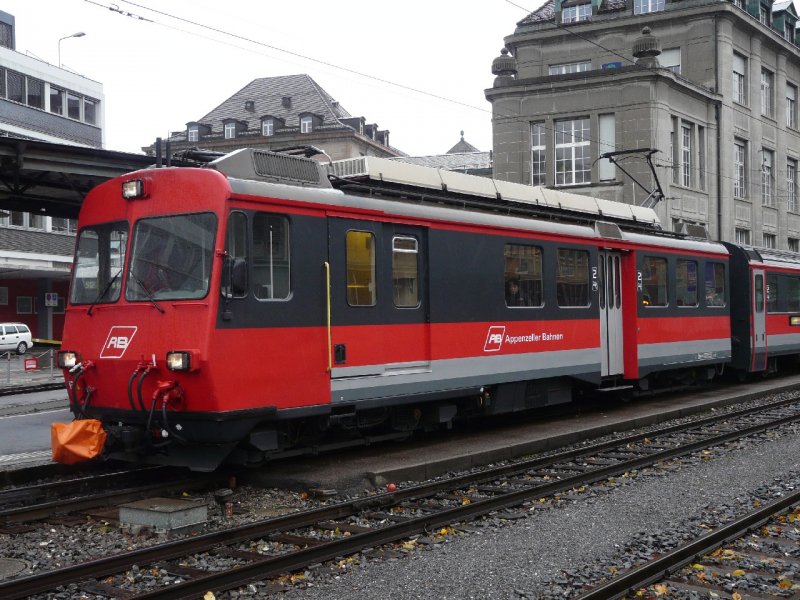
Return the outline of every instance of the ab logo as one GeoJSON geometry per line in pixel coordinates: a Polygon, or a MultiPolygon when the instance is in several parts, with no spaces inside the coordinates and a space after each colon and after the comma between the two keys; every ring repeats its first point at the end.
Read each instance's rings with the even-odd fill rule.
{"type": "Polygon", "coordinates": [[[488,332],[484,348],[484,352],[496,352],[501,349],[505,332],[505,326],[490,326],[488,332]]]}
{"type": "Polygon", "coordinates": [[[137,330],[137,326],[113,326],[110,330],[100,355],[100,358],[121,358],[124,354],[131,342],[137,330]]]}

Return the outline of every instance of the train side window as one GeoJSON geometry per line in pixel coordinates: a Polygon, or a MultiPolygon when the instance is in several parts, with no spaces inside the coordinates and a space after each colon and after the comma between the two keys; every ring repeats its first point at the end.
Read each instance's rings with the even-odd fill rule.
{"type": "Polygon", "coordinates": [[[786,309],[779,306],[779,299],[781,300],[780,304],[785,304],[783,300],[783,295],[781,294],[782,288],[779,283],[777,274],[767,274],[767,281],[766,291],[767,311],[770,313],[775,313],[786,309]]]}
{"type": "Polygon", "coordinates": [[[764,283],[762,275],[755,275],[755,308],[757,313],[762,313],[764,310],[764,283]]]}
{"type": "Polygon", "coordinates": [[[679,306],[690,307],[694,307],[698,306],[698,283],[697,262],[688,260],[677,260],[676,267],[676,304],[679,306]]]}
{"type": "Polygon", "coordinates": [[[644,306],[667,306],[668,302],[667,283],[667,260],[663,258],[653,257],[645,257],[643,267],[643,289],[641,301],[644,306]]]}
{"type": "Polygon", "coordinates": [[[785,277],[786,297],[786,312],[800,312],[800,278],[796,277],[785,277]]]}
{"type": "Polygon", "coordinates": [[[394,236],[392,240],[392,264],[393,296],[394,306],[402,308],[415,308],[419,306],[418,256],[419,252],[417,239],[410,236],[394,236]]]}
{"type": "Polygon", "coordinates": [[[505,295],[506,305],[510,307],[541,307],[543,303],[542,252],[541,247],[513,244],[506,244],[504,251],[504,265],[505,295]]]}
{"type": "Polygon", "coordinates": [[[263,213],[259,213],[254,216],[253,223],[253,261],[252,278],[254,294],[257,299],[266,301],[273,300],[285,300],[289,298],[291,290],[290,281],[290,256],[289,235],[290,231],[289,220],[285,217],[263,213]]]}
{"type": "Polygon", "coordinates": [[[376,302],[376,272],[375,237],[371,232],[359,231],[348,231],[346,235],[346,271],[347,301],[350,306],[374,306],[376,302]]]}
{"type": "Polygon", "coordinates": [[[725,306],[725,264],[708,262],[705,265],[705,298],[707,307],[721,307],[725,306]]]}
{"type": "Polygon", "coordinates": [[[221,294],[229,298],[234,297],[243,297],[247,295],[246,270],[239,265],[246,265],[247,259],[247,218],[245,214],[240,212],[232,212],[229,216],[226,234],[225,249],[227,256],[226,265],[222,279],[221,294]],[[245,282],[241,287],[232,285],[233,271],[245,274],[245,282]]]}
{"type": "Polygon", "coordinates": [[[558,307],[583,307],[589,305],[589,256],[588,251],[567,249],[558,249],[557,258],[556,290],[558,307]]]}

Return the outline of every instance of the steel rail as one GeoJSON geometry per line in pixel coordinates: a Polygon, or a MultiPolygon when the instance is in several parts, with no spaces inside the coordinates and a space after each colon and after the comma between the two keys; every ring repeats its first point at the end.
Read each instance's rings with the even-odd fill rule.
{"type": "MultiPolygon", "coordinates": [[[[321,521],[344,518],[370,508],[391,506],[407,500],[421,499],[438,493],[560,462],[566,459],[589,455],[628,444],[633,440],[697,428],[699,422],[691,422],[562,453],[392,492],[292,514],[259,522],[82,563],[41,574],[0,583],[0,596],[10,600],[48,591],[62,585],[119,573],[135,564],[152,564],[292,529],[312,526],[321,521]]],[[[173,585],[141,597],[182,598],[213,589],[221,589],[274,576],[295,568],[357,551],[363,548],[384,544],[454,522],[471,519],[493,511],[521,504],[529,499],[552,495],[636,469],[800,420],[799,413],[694,441],[688,444],[656,452],[541,485],[530,486],[469,504],[410,520],[289,554],[237,567],[235,573],[221,572],[173,585]]],[[[799,402],[796,398],[699,420],[706,425],[799,402]]]]}
{"type": "Polygon", "coordinates": [[[800,489],[709,533],[683,545],[665,554],[654,560],[624,572],[613,579],[579,596],[575,600],[609,600],[619,598],[631,591],[644,587],[667,577],[688,564],[699,556],[709,554],[722,545],[744,536],[747,532],[761,525],[774,516],[800,503],[800,489]]]}

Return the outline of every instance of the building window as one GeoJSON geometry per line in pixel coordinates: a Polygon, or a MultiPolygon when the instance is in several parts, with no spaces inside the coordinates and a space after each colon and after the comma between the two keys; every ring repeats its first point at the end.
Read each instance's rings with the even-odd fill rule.
{"type": "Polygon", "coordinates": [[[546,150],[545,127],[543,122],[531,123],[531,147],[532,155],[531,178],[531,185],[538,186],[542,186],[546,185],[546,150]]]}
{"type": "MultiPolygon", "coordinates": [[[[598,118],[599,142],[599,155],[616,150],[616,121],[615,114],[600,114],[598,118]]],[[[600,159],[598,162],[598,177],[600,181],[610,181],[616,179],[616,174],[615,165],[608,159],[600,159]]]]}
{"type": "Polygon", "coordinates": [[[733,58],[733,97],[734,101],[740,104],[746,105],[746,59],[740,55],[734,53],[733,58]]]}
{"type": "Polygon", "coordinates": [[[706,166],[705,127],[701,126],[697,126],[697,150],[698,166],[697,170],[698,178],[698,185],[699,189],[705,189],[706,185],[705,173],[706,166]]]}
{"type": "Polygon", "coordinates": [[[224,139],[232,139],[236,137],[236,122],[229,122],[224,124],[224,139]]]}
{"type": "Polygon", "coordinates": [[[790,128],[796,128],[797,124],[797,87],[791,84],[787,84],[786,95],[786,126],[790,128]]]}
{"type": "Polygon", "coordinates": [[[199,142],[199,126],[190,126],[188,129],[188,133],[187,138],[189,142],[199,142]]]}
{"type": "Polygon", "coordinates": [[[665,6],[665,0],[634,0],[634,14],[642,14],[663,11],[665,6]]]}
{"type": "Polygon", "coordinates": [[[303,116],[300,120],[300,133],[308,133],[312,132],[312,116],[303,116]]]}
{"type": "Polygon", "coordinates": [[[274,135],[274,120],[270,118],[262,120],[262,136],[270,136],[274,135]]]}
{"type": "Polygon", "coordinates": [[[759,8],[759,21],[766,26],[770,26],[770,8],[762,4],[759,8]]]}
{"type": "Polygon", "coordinates": [[[787,243],[788,241],[788,249],[793,252],[800,252],[800,239],[796,238],[788,238],[787,243]]]}
{"type": "Polygon", "coordinates": [[[33,298],[29,296],[18,296],[16,300],[16,309],[17,314],[33,314],[33,298]]]}
{"type": "Polygon", "coordinates": [[[80,110],[81,98],[73,93],[67,92],[67,116],[72,119],[76,120],[80,120],[80,116],[81,112],[80,110]]]}
{"type": "Polygon", "coordinates": [[[764,233],[762,236],[762,244],[763,248],[772,249],[776,249],[776,235],[772,234],[764,233]]]}
{"type": "Polygon", "coordinates": [[[743,4],[744,0],[733,0],[733,5],[741,9],[744,9],[744,5],[743,4]]]}
{"type": "Polygon", "coordinates": [[[762,171],[762,204],[765,206],[774,206],[774,189],[773,152],[763,148],[762,171]]]}
{"type": "Polygon", "coordinates": [[[590,124],[589,118],[555,121],[555,185],[573,185],[591,182],[591,156],[589,130],[590,124]]]}
{"type": "Polygon", "coordinates": [[[662,51],[662,52],[658,57],[659,63],[661,67],[669,69],[677,75],[681,74],[681,48],[670,48],[662,51]]]}
{"type": "Polygon", "coordinates": [[[64,107],[65,91],[51,86],[50,89],[50,112],[55,114],[64,115],[64,107]]]}
{"type": "Polygon", "coordinates": [[[7,99],[19,103],[24,103],[25,97],[25,78],[22,74],[9,70],[8,69],[7,74],[6,90],[7,92],[7,99]]]}
{"type": "Polygon", "coordinates": [[[793,212],[797,212],[797,161],[792,159],[787,160],[786,178],[787,200],[787,210],[793,212]]]}
{"type": "Polygon", "coordinates": [[[84,122],[91,124],[96,124],[97,115],[96,114],[96,109],[97,101],[86,98],[84,98],[84,122]]]}
{"type": "Polygon", "coordinates": [[[582,61],[578,62],[566,63],[551,65],[549,68],[549,75],[561,75],[569,73],[583,72],[591,70],[591,61],[582,61]]]}
{"type": "Polygon", "coordinates": [[[787,20],[784,24],[784,28],[783,35],[784,39],[791,43],[794,43],[794,24],[793,24],[787,20]]]}
{"type": "Polygon", "coordinates": [[[562,8],[562,23],[571,23],[590,20],[592,15],[592,3],[586,3],[562,8]]]}
{"type": "Polygon", "coordinates": [[[692,125],[682,124],[681,129],[681,184],[685,187],[690,187],[692,182],[692,125]]]}
{"type": "Polygon", "coordinates": [[[678,168],[680,163],[677,153],[676,135],[677,119],[673,118],[671,120],[672,126],[670,132],[669,154],[672,165],[671,171],[672,173],[672,182],[676,184],[679,182],[678,176],[679,172],[678,168]]]}
{"type": "Polygon", "coordinates": [[[738,140],[734,142],[734,197],[739,198],[747,198],[746,143],[738,140]]]}
{"type": "Polygon", "coordinates": [[[74,233],[76,230],[76,220],[58,217],[51,217],[51,232],[68,233],[74,233]]]}
{"type": "Polygon", "coordinates": [[[735,231],[735,242],[740,245],[744,245],[749,246],[750,244],[750,231],[746,229],[736,228],[735,231]]]}
{"type": "Polygon", "coordinates": [[[27,80],[27,104],[32,107],[40,109],[44,109],[44,82],[40,80],[28,77],[27,80]]]}
{"type": "Polygon", "coordinates": [[[762,68],[761,77],[761,111],[762,115],[770,117],[773,115],[773,99],[772,95],[773,85],[773,73],[762,68]]]}

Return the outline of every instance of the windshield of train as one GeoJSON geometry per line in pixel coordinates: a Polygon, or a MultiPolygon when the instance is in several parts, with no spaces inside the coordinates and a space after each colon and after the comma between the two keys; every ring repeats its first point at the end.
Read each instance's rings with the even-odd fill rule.
{"type": "Polygon", "coordinates": [[[216,216],[211,213],[202,213],[142,219],[135,225],[125,296],[128,301],[150,301],[162,299],[202,299],[208,292],[216,227],[216,216]]]}
{"type": "Polygon", "coordinates": [[[85,227],[80,231],[77,242],[77,250],[69,301],[74,304],[95,304],[116,302],[119,298],[128,236],[128,225],[125,221],[85,227]]]}

